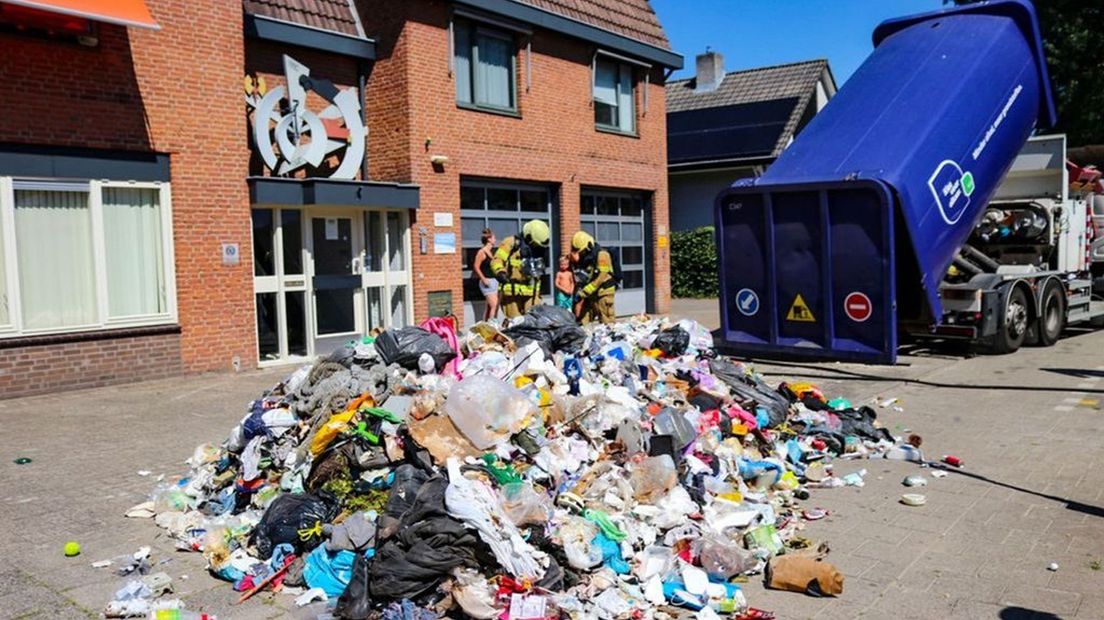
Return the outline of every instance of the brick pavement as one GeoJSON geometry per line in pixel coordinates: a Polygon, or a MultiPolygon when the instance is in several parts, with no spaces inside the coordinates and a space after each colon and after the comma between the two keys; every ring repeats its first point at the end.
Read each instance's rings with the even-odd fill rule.
{"type": "MultiPolygon", "coordinates": [[[[898,504],[903,476],[919,472],[916,465],[889,461],[838,462],[839,472],[868,469],[866,487],[814,491],[809,504],[831,510],[830,518],[808,525],[805,536],[830,543],[832,560],[847,576],[844,594],[837,599],[816,599],[793,593],[766,591],[755,578],[745,587],[751,603],[787,619],[931,618],[1104,618],[1104,570],[1092,569],[1104,560],[1103,414],[1099,401],[1104,400],[1104,332],[1069,336],[1052,349],[1025,349],[1012,356],[970,358],[920,350],[892,368],[839,364],[758,366],[773,383],[783,378],[809,378],[830,392],[862,403],[877,395],[900,397],[904,411],[880,410],[883,421],[898,434],[906,429],[924,436],[927,455],[958,454],[968,467],[923,488],[929,504],[915,509],[898,504]],[[1061,565],[1056,573],[1045,568],[1051,561],[1061,565]]],[[[211,611],[225,618],[313,617],[308,610],[290,610],[288,597],[261,596],[238,608],[228,586],[205,575],[200,555],[177,553],[151,521],[122,519],[122,512],[145,497],[159,473],[181,473],[196,443],[220,440],[241,415],[248,400],[282,375],[283,369],[233,375],[207,375],[0,402],[0,516],[6,534],[0,537],[0,618],[94,618],[123,580],[88,564],[151,544],[190,608],[211,611]],[[80,540],[85,552],[77,559],[64,559],[60,548],[67,539],[80,540]],[[19,455],[35,459],[30,465],[13,465],[19,455]],[[149,478],[136,475],[141,468],[153,471],[149,478]]]]}

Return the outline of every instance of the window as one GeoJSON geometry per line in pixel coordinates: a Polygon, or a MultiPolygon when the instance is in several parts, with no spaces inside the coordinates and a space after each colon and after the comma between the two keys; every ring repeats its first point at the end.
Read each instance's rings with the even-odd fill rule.
{"type": "Polygon", "coordinates": [[[512,34],[466,21],[458,18],[454,23],[454,52],[453,65],[455,78],[457,101],[460,105],[495,111],[516,112],[516,48],[512,34]]]}
{"type": "Polygon", "coordinates": [[[36,181],[0,178],[0,333],[7,336],[76,331],[101,328],[172,323],[176,321],[168,186],[164,184],[134,183],[36,181]]]}
{"type": "Polygon", "coordinates": [[[635,109],[633,69],[630,65],[619,63],[598,55],[594,60],[593,84],[593,94],[596,126],[601,129],[631,134],[635,133],[635,109]]]}

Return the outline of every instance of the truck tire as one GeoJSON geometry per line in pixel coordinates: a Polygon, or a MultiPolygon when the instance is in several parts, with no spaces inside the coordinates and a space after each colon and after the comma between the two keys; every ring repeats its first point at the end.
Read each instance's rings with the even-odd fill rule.
{"type": "Polygon", "coordinates": [[[1023,343],[1026,337],[1029,325],[1029,315],[1027,298],[1021,287],[1016,287],[1011,290],[1005,309],[1005,313],[999,326],[997,334],[993,338],[991,351],[996,354],[1007,354],[1017,351],[1023,343]]]}
{"type": "Polygon", "coordinates": [[[1045,290],[1040,303],[1039,316],[1035,323],[1033,331],[1037,334],[1036,340],[1038,345],[1047,347],[1052,346],[1057,342],[1066,324],[1066,316],[1065,297],[1062,285],[1052,283],[1045,290]]]}

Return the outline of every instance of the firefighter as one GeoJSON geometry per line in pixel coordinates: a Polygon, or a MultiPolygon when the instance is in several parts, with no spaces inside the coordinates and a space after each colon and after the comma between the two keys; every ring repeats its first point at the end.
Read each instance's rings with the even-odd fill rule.
{"type": "Polygon", "coordinates": [[[596,245],[594,238],[584,231],[579,231],[572,237],[572,260],[575,265],[579,300],[579,318],[585,324],[597,321],[606,324],[615,322],[614,301],[618,278],[615,262],[609,251],[596,245]]]}
{"type": "Polygon", "coordinates": [[[506,317],[511,319],[522,315],[540,299],[540,281],[545,269],[542,254],[549,244],[550,232],[548,225],[543,221],[533,219],[523,226],[521,233],[503,239],[495,252],[490,264],[490,269],[495,278],[501,282],[500,293],[500,305],[506,317]]]}

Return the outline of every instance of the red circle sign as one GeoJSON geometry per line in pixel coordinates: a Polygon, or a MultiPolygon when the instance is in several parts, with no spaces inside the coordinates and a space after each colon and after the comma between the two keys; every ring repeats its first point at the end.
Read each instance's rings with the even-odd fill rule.
{"type": "Polygon", "coordinates": [[[845,312],[850,319],[856,322],[864,322],[869,319],[872,313],[872,304],[870,298],[866,295],[860,292],[852,292],[845,298],[844,305],[845,312]]]}

